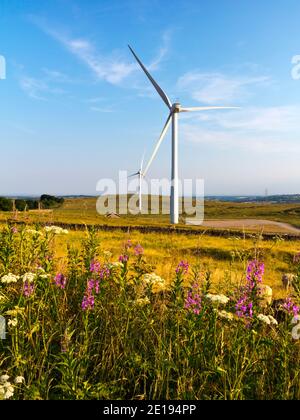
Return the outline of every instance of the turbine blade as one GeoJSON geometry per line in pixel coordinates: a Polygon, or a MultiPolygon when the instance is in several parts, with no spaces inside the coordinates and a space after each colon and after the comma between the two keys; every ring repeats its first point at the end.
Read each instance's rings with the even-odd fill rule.
{"type": "Polygon", "coordinates": [[[145,154],[145,152],[144,152],[142,157],[141,164],[141,169],[140,170],[142,174],[143,169],[145,154]]]}
{"type": "Polygon", "coordinates": [[[170,110],[172,106],[172,105],[168,97],[165,93],[160,87],[150,74],[146,68],[137,56],[131,47],[128,45],[129,48],[132,53],[139,64],[158,93],[170,110]]]}
{"type": "Polygon", "coordinates": [[[172,111],[169,115],[164,127],[159,138],[157,143],[155,147],[152,155],[147,165],[143,174],[143,176],[147,176],[146,175],[154,159],[163,140],[170,124],[171,123],[172,113],[172,111]]]}
{"type": "Polygon", "coordinates": [[[139,172],[132,174],[127,177],[129,178],[139,175],[139,172]]]}
{"type": "Polygon", "coordinates": [[[180,107],[180,112],[186,112],[203,111],[210,110],[227,109],[239,109],[239,107],[230,107],[212,106],[206,106],[204,107],[180,107]]]}

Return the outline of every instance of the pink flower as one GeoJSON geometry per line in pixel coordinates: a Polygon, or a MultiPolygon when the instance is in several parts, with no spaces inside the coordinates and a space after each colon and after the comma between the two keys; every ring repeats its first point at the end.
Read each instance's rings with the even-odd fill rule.
{"type": "Polygon", "coordinates": [[[55,276],[54,281],[55,283],[58,288],[65,289],[67,281],[67,278],[61,273],[59,273],[55,276]]]}
{"type": "Polygon", "coordinates": [[[136,256],[143,255],[144,251],[143,247],[139,244],[137,244],[134,249],[135,254],[136,256]]]}

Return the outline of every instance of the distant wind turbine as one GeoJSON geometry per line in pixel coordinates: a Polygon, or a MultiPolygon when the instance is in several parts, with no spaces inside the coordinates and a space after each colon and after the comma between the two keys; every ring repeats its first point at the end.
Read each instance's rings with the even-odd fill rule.
{"type": "Polygon", "coordinates": [[[145,176],[143,172],[144,157],[143,155],[139,171],[133,174],[129,175],[128,179],[129,178],[138,176],[139,180],[139,213],[142,213],[142,181],[144,177],[145,176]]]}
{"type": "Polygon", "coordinates": [[[161,134],[143,174],[144,177],[148,171],[151,164],[154,159],[170,125],[172,120],[172,147],[171,170],[171,192],[170,215],[171,224],[178,224],[179,220],[179,206],[178,183],[178,114],[181,112],[187,112],[200,111],[224,109],[237,109],[237,107],[224,107],[216,106],[194,107],[183,107],[177,102],[172,104],[168,97],[153,78],[130,46],[128,46],[133,55],[164,102],[168,108],[170,112],[161,134]]]}

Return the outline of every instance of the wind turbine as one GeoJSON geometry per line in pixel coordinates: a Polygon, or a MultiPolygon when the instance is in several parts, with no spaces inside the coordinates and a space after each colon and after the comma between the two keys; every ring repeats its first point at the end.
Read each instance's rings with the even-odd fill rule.
{"type": "Polygon", "coordinates": [[[144,176],[143,169],[144,159],[144,155],[143,155],[139,171],[127,177],[129,178],[137,176],[139,177],[139,213],[142,213],[142,181],[145,175],[144,176]]]}
{"type": "Polygon", "coordinates": [[[170,218],[171,224],[178,224],[179,220],[179,206],[178,183],[178,115],[182,112],[189,112],[222,109],[237,109],[237,107],[224,107],[216,106],[194,107],[182,107],[180,103],[176,102],[172,104],[169,98],[153,78],[130,46],[128,45],[130,50],[161,98],[169,109],[169,115],[150,159],[146,167],[143,175],[145,176],[151,164],[154,159],[163,140],[172,121],[172,146],[171,169],[171,191],[170,214],[170,218]]]}

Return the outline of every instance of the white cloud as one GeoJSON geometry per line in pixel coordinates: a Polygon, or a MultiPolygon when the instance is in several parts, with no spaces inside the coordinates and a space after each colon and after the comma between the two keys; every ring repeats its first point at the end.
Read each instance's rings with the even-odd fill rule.
{"type": "Polygon", "coordinates": [[[300,153],[300,144],[299,140],[300,132],[300,106],[286,106],[282,107],[251,108],[232,111],[216,112],[214,111],[205,113],[205,119],[201,116],[197,118],[195,114],[193,120],[186,118],[182,120],[181,128],[183,138],[188,141],[201,144],[206,144],[213,148],[231,150],[242,150],[258,152],[264,152],[269,154],[296,153],[300,153]]]}
{"type": "Polygon", "coordinates": [[[41,100],[46,100],[45,95],[48,94],[61,94],[65,92],[61,89],[55,88],[50,87],[48,83],[44,80],[22,75],[19,80],[20,86],[25,93],[30,97],[34,99],[41,100]]]}
{"type": "Polygon", "coordinates": [[[256,86],[267,85],[271,83],[271,79],[267,76],[230,76],[220,73],[202,73],[197,71],[193,71],[185,74],[178,79],[177,85],[177,89],[189,93],[192,98],[197,101],[206,104],[217,104],[221,102],[226,104],[235,102],[239,103],[251,94],[251,92],[256,86]]]}
{"type": "MultiPolygon", "coordinates": [[[[134,60],[130,60],[128,52],[128,59],[124,59],[122,53],[118,52],[112,52],[109,54],[101,54],[97,51],[95,46],[90,40],[83,38],[74,38],[56,29],[50,28],[48,24],[37,17],[33,16],[30,16],[30,20],[45,32],[60,43],[71,53],[91,70],[99,80],[103,80],[114,85],[119,85],[133,73],[138,70],[138,65],[134,60]]],[[[168,51],[170,38],[170,34],[167,30],[163,35],[162,40],[162,45],[159,50],[157,55],[154,59],[147,67],[151,70],[157,70],[159,65],[166,55],[168,51]]]]}

